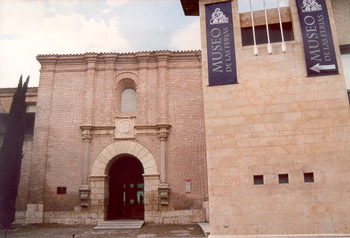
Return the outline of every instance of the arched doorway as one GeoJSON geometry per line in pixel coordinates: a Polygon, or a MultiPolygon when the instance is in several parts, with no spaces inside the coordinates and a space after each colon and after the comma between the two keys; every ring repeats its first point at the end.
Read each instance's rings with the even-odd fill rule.
{"type": "Polygon", "coordinates": [[[159,195],[158,186],[160,183],[160,175],[158,172],[157,164],[151,152],[146,147],[139,143],[131,141],[116,141],[104,148],[97,156],[91,169],[91,174],[89,178],[89,186],[91,190],[90,199],[90,208],[92,212],[97,213],[100,218],[97,219],[98,223],[108,219],[109,195],[109,183],[110,169],[116,160],[126,155],[136,158],[141,162],[144,169],[144,215],[144,220],[147,222],[154,222],[153,211],[158,211],[158,203],[159,195]]]}
{"type": "Polygon", "coordinates": [[[109,197],[107,219],[111,220],[116,219],[144,219],[144,181],[143,177],[144,171],[142,163],[135,157],[131,155],[120,155],[111,161],[108,176],[109,174],[109,197]]]}

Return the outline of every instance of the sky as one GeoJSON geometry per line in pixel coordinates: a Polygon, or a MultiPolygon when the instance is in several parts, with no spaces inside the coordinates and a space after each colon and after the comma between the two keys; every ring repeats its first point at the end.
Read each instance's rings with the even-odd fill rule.
{"type": "Polygon", "coordinates": [[[200,36],[199,17],[184,15],[181,5],[180,0],[52,0],[0,0],[0,87],[16,87],[21,74],[25,77],[30,76],[29,86],[34,87],[38,86],[40,65],[36,60],[37,54],[80,54],[88,52],[116,52],[120,53],[159,50],[200,50],[200,36]]]}
{"type": "MultiPolygon", "coordinates": [[[[30,87],[38,87],[40,65],[35,58],[39,54],[82,54],[88,52],[115,52],[119,53],[160,50],[197,50],[201,48],[200,41],[200,28],[198,16],[184,16],[180,0],[0,0],[0,87],[16,87],[20,76],[30,76],[30,87]]],[[[239,0],[239,7],[242,12],[249,11],[249,0],[239,0]]],[[[262,10],[262,0],[253,0],[254,10],[262,10]]],[[[268,8],[275,7],[277,0],[266,0],[268,8]]],[[[289,0],[280,0],[282,7],[289,0]]]]}

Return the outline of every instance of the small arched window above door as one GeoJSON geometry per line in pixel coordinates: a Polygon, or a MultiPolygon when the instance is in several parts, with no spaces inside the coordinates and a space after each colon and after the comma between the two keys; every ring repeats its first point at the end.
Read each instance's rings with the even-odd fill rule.
{"type": "Polygon", "coordinates": [[[130,88],[127,88],[122,92],[121,97],[121,113],[125,113],[136,112],[136,92],[134,89],[130,88]]]}

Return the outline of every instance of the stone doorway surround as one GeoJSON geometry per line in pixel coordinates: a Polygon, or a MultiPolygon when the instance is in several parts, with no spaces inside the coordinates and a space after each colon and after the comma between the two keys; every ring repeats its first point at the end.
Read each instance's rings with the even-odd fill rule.
{"type": "Polygon", "coordinates": [[[107,168],[110,161],[118,155],[131,155],[140,160],[144,168],[144,195],[145,217],[145,222],[152,221],[151,212],[159,210],[159,194],[158,189],[160,182],[160,175],[157,169],[157,164],[151,152],[145,147],[137,142],[129,141],[121,141],[119,142],[114,142],[101,151],[98,155],[92,167],[91,174],[89,178],[89,183],[91,191],[90,196],[90,206],[89,211],[97,213],[98,222],[101,222],[105,220],[107,216],[109,190],[108,183],[107,168]]]}

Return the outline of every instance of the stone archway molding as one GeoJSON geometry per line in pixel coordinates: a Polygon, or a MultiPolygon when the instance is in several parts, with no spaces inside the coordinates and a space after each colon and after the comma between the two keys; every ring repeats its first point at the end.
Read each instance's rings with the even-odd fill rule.
{"type": "Polygon", "coordinates": [[[145,147],[137,142],[129,141],[118,141],[120,142],[115,142],[111,144],[101,151],[97,156],[92,168],[91,172],[91,176],[106,176],[107,171],[106,170],[108,164],[112,159],[118,155],[123,154],[127,154],[132,155],[139,159],[142,164],[144,168],[144,175],[152,175],[157,174],[157,165],[155,160],[153,156],[149,150],[145,147]]]}
{"type": "Polygon", "coordinates": [[[107,169],[109,164],[112,159],[119,155],[126,154],[135,156],[142,164],[144,168],[144,190],[145,194],[144,199],[145,203],[145,222],[151,222],[154,218],[150,211],[158,212],[158,209],[154,209],[159,203],[159,199],[158,188],[160,184],[160,175],[157,171],[157,164],[151,152],[145,147],[139,143],[131,141],[117,141],[109,145],[98,154],[92,167],[91,173],[89,178],[89,182],[91,191],[90,196],[90,206],[89,210],[92,216],[96,216],[96,222],[101,222],[105,220],[107,216],[108,202],[109,192],[108,173],[107,169]]]}

